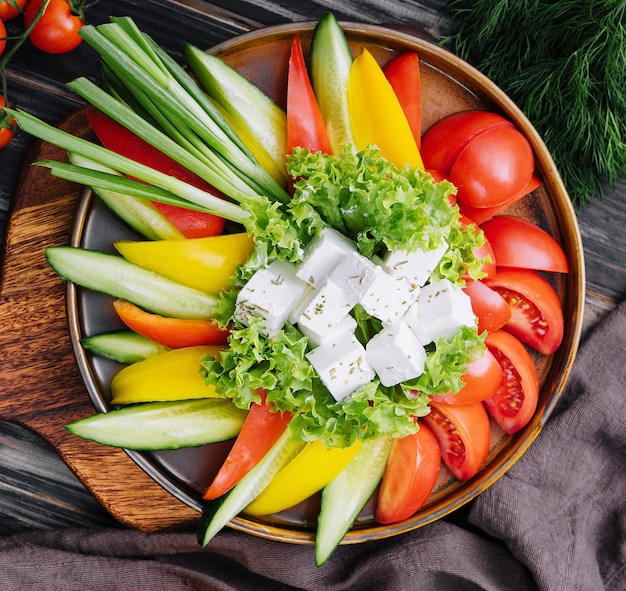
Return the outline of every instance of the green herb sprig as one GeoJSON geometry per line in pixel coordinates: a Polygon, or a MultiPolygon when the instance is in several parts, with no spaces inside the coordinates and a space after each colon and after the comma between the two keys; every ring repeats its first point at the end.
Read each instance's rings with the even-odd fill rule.
{"type": "Polygon", "coordinates": [[[539,132],[553,157],[575,207],[579,207],[602,195],[606,185],[613,187],[626,173],[626,2],[622,0],[534,0],[519,2],[504,0],[451,0],[447,7],[450,31],[445,41],[452,44],[455,52],[490,78],[512,98],[539,132]]]}

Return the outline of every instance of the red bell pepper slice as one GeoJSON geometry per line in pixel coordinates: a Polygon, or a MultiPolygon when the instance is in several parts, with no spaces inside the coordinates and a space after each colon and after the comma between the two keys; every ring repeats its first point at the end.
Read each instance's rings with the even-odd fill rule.
{"type": "Polygon", "coordinates": [[[261,403],[253,403],[240,432],[224,463],[202,497],[206,500],[212,500],[225,494],[233,487],[260,461],[276,442],[288,426],[292,416],[289,412],[280,413],[272,410],[273,403],[267,403],[265,391],[260,391],[261,403]]]}
{"type": "Polygon", "coordinates": [[[202,345],[226,345],[229,331],[221,328],[216,324],[208,320],[169,318],[145,311],[130,302],[123,300],[117,300],[112,303],[115,310],[122,322],[132,330],[156,342],[171,348],[179,348],[202,345]]]}
{"type": "Polygon", "coordinates": [[[410,51],[399,54],[393,58],[384,66],[383,71],[393,89],[404,112],[418,147],[420,147],[421,137],[421,97],[419,56],[416,52],[410,51]]]}
{"type": "Polygon", "coordinates": [[[312,87],[305,62],[301,43],[299,35],[294,35],[289,62],[287,90],[287,153],[291,153],[294,147],[308,148],[313,152],[320,151],[327,154],[331,154],[332,150],[323,118],[312,87]]]}
{"type": "MultiPolygon", "coordinates": [[[[163,173],[168,174],[214,195],[224,197],[221,193],[205,181],[189,170],[139,137],[131,131],[114,120],[100,112],[92,112],[87,115],[90,124],[103,146],[119,154],[151,167],[163,173]]],[[[197,238],[222,234],[225,223],[225,219],[215,215],[154,202],[155,207],[187,238],[197,238]]]]}

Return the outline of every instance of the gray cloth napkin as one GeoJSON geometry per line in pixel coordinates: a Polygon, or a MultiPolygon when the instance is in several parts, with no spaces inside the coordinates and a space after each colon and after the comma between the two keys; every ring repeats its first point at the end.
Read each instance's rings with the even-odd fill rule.
{"type": "Polygon", "coordinates": [[[120,529],[43,531],[26,532],[0,539],[0,588],[4,591],[139,590],[143,589],[240,591],[317,590],[524,591],[528,590],[573,591],[626,591],[626,301],[595,330],[582,346],[564,396],[541,434],[515,466],[461,513],[406,534],[379,541],[339,547],[323,567],[315,567],[313,547],[273,542],[230,530],[223,531],[203,551],[197,546],[194,533],[145,533],[120,529]]]}

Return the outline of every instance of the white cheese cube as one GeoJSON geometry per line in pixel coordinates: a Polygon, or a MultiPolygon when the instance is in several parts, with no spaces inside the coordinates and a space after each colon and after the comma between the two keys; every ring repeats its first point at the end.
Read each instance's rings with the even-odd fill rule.
{"type": "Polygon", "coordinates": [[[342,234],[331,228],[323,228],[316,238],[314,238],[308,246],[303,261],[299,266],[297,272],[297,277],[315,287],[320,285],[321,283],[340,262],[346,254],[356,252],[356,247],[354,243],[342,234]]]}
{"type": "Polygon", "coordinates": [[[305,300],[297,317],[297,323],[300,329],[307,329],[321,335],[327,335],[335,330],[339,324],[349,313],[356,303],[355,299],[337,284],[327,278],[320,287],[314,290],[305,300]]]}
{"type": "Polygon", "coordinates": [[[340,401],[348,396],[361,386],[370,382],[375,376],[375,372],[367,362],[365,349],[355,337],[346,333],[331,343],[320,346],[307,353],[307,358],[318,374],[320,378],[335,400],[340,401]]]}
{"type": "Polygon", "coordinates": [[[404,277],[413,283],[421,287],[427,282],[430,276],[445,253],[448,247],[447,243],[444,241],[440,246],[434,249],[427,251],[419,249],[415,251],[409,252],[405,250],[398,250],[387,252],[383,258],[383,262],[386,269],[391,274],[404,277]]]}
{"type": "Polygon", "coordinates": [[[312,347],[317,347],[321,345],[327,345],[338,339],[339,337],[349,333],[353,335],[357,325],[356,320],[349,314],[342,320],[341,320],[332,332],[325,334],[321,334],[314,331],[301,325],[297,325],[303,335],[307,337],[312,347]]]}
{"type": "Polygon", "coordinates": [[[294,305],[302,296],[308,288],[307,284],[296,277],[295,273],[296,269],[295,265],[282,261],[274,261],[268,267],[258,270],[242,288],[237,297],[234,318],[247,326],[251,316],[264,318],[266,324],[264,333],[272,338],[281,329],[288,317],[294,305]]]}
{"type": "Polygon", "coordinates": [[[423,344],[427,344],[441,337],[451,337],[463,326],[472,326],[475,322],[475,317],[471,305],[471,300],[460,287],[455,286],[447,280],[443,280],[425,286],[421,289],[418,301],[410,307],[404,319],[414,333],[423,344]]]}
{"type": "Polygon", "coordinates": [[[400,320],[418,297],[420,288],[405,278],[391,275],[381,270],[374,282],[359,302],[368,314],[380,320],[385,324],[392,324],[400,320]]]}
{"type": "Polygon", "coordinates": [[[355,252],[346,254],[335,268],[329,275],[329,279],[340,286],[350,294],[356,303],[369,291],[371,286],[376,280],[379,275],[384,272],[382,269],[367,258],[355,252]]]}
{"type": "Polygon", "coordinates": [[[366,344],[366,359],[377,374],[382,385],[390,387],[405,381],[417,378],[423,373],[426,356],[426,352],[423,346],[408,326],[403,322],[399,322],[393,325],[385,327],[366,344]]]}

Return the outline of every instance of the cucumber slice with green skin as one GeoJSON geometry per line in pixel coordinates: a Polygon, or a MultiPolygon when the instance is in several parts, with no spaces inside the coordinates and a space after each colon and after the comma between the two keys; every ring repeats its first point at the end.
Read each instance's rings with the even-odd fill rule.
{"type": "Polygon", "coordinates": [[[150,339],[131,330],[124,330],[114,332],[95,335],[81,339],[82,346],[87,350],[99,356],[114,360],[123,364],[132,364],[150,357],[167,352],[170,348],[155,342],[150,339]]]}
{"type": "Polygon", "coordinates": [[[219,58],[209,54],[190,44],[183,44],[183,56],[199,84],[210,97],[240,126],[247,130],[260,146],[263,146],[278,168],[286,178],[286,157],[285,153],[286,137],[286,112],[257,87],[219,58]]]}
{"type": "Polygon", "coordinates": [[[295,457],[304,448],[304,443],[294,440],[291,431],[288,427],[274,445],[258,464],[251,470],[228,492],[220,497],[205,504],[197,532],[199,545],[204,546],[253,500],[266,488],[275,475],[295,457]]]}
{"type": "Polygon", "coordinates": [[[70,281],[82,287],[107,294],[117,298],[127,300],[144,309],[168,317],[196,319],[211,319],[216,307],[216,297],[185,286],[126,261],[123,257],[92,250],[68,246],[56,246],[46,248],[46,258],[48,263],[61,279],[70,281]]]}
{"type": "Polygon", "coordinates": [[[385,437],[364,441],[357,455],[340,474],[323,489],[316,540],[316,565],[323,565],[341,541],[376,489],[382,478],[393,441],[391,437],[385,437]]]}
{"type": "Polygon", "coordinates": [[[181,401],[147,403],[110,411],[85,418],[64,426],[67,431],[84,439],[91,440],[103,445],[135,450],[159,450],[192,447],[226,440],[237,436],[244,422],[247,412],[237,408],[230,401],[222,399],[197,399],[181,401]]]}
{"type": "Polygon", "coordinates": [[[350,122],[348,103],[348,80],[353,59],[345,34],[335,17],[332,13],[326,13],[318,23],[314,31],[310,49],[311,79],[315,95],[326,126],[333,153],[338,155],[347,144],[355,145],[350,122]]]}

